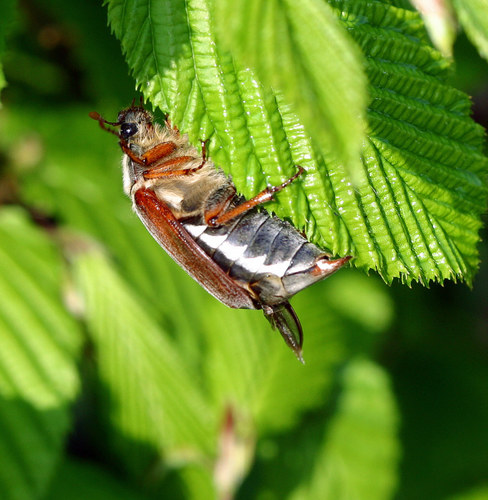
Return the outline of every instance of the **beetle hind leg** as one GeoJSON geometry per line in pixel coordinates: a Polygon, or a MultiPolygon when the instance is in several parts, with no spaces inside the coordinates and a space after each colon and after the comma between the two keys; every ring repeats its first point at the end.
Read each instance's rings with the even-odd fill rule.
{"type": "Polygon", "coordinates": [[[271,324],[273,328],[277,328],[282,336],[285,342],[292,350],[300,362],[304,364],[302,353],[303,341],[303,331],[299,320],[295,312],[288,301],[273,306],[267,305],[263,306],[263,311],[266,318],[271,324]]]}
{"type": "Polygon", "coordinates": [[[243,201],[237,205],[230,208],[226,208],[212,217],[205,217],[207,225],[215,227],[226,223],[247,212],[255,207],[273,200],[273,194],[277,193],[285,188],[306,171],[301,166],[297,166],[298,170],[294,175],[278,186],[269,186],[252,198],[248,200],[243,201]]]}

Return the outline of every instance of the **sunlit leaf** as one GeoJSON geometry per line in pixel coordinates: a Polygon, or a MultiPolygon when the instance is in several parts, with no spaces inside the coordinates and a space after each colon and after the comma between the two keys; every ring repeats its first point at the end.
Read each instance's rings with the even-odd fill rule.
{"type": "Polygon", "coordinates": [[[359,52],[343,30],[327,3],[320,0],[305,0],[300,2],[267,0],[237,1],[215,0],[215,22],[218,34],[239,65],[248,66],[254,69],[259,79],[265,84],[282,93],[285,101],[294,104],[294,109],[321,148],[337,155],[342,163],[351,168],[358,167],[360,146],[364,130],[364,111],[366,104],[366,80],[362,71],[363,63],[359,52]]]}
{"type": "MultiPolygon", "coordinates": [[[[216,163],[232,174],[238,189],[250,197],[267,183],[276,184],[293,173],[295,163],[304,166],[307,172],[300,181],[278,195],[279,204],[269,204],[281,217],[288,217],[314,241],[338,255],[355,255],[354,265],[366,269],[376,269],[388,284],[396,277],[407,283],[416,280],[424,284],[447,279],[471,281],[478,264],[477,241],[487,193],[483,179],[488,163],[482,153],[483,132],[471,119],[469,98],[446,84],[450,63],[429,45],[419,15],[381,2],[330,0],[332,10],[360,48],[366,60],[366,72],[369,79],[368,136],[361,149],[362,168],[355,172],[355,184],[348,181],[347,168],[315,146],[321,143],[312,126],[305,129],[298,117],[301,107],[287,100],[288,92],[274,95],[264,88],[257,77],[264,59],[267,68],[281,65],[276,51],[261,50],[261,57],[247,68],[231,56],[214,32],[212,6],[203,0],[185,2],[174,0],[149,7],[149,1],[109,0],[108,5],[111,25],[121,44],[137,84],[153,104],[170,113],[171,118],[197,143],[200,138],[211,138],[210,151],[216,163]]],[[[275,8],[262,17],[259,33],[273,47],[273,32],[287,41],[284,31],[287,18],[299,34],[307,55],[302,61],[319,71],[311,53],[315,36],[305,40],[302,33],[315,33],[314,17],[300,18],[301,4],[265,4],[275,8]]],[[[240,45],[250,44],[250,54],[256,54],[255,43],[236,20],[236,37],[244,37],[240,45]]],[[[345,118],[333,116],[333,127],[342,128],[345,118]]],[[[257,0],[249,13],[250,18],[262,10],[257,0]]],[[[298,77],[286,80],[297,93],[298,77]]],[[[333,64],[327,50],[323,56],[327,63],[333,64]]],[[[276,80],[285,81],[284,73],[277,72],[276,80]]],[[[322,86],[314,89],[325,100],[322,86]]],[[[309,100],[309,107],[315,111],[316,105],[309,100]]],[[[310,77],[309,85],[318,80],[310,77]]]]}

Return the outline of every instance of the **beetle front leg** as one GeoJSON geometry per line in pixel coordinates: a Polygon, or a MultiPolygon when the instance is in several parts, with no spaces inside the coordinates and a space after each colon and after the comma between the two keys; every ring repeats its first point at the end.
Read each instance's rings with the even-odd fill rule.
{"type": "Polygon", "coordinates": [[[269,186],[249,200],[247,200],[232,208],[228,208],[230,204],[222,205],[223,211],[208,218],[205,214],[205,220],[208,226],[218,226],[226,223],[259,205],[273,200],[273,195],[286,187],[305,171],[302,166],[298,166],[298,172],[278,186],[269,186]]]}
{"type": "MultiPolygon", "coordinates": [[[[143,173],[144,179],[155,179],[165,177],[185,176],[193,174],[203,168],[207,161],[206,147],[207,141],[202,141],[202,161],[197,167],[183,168],[177,168],[195,160],[194,156],[181,156],[172,158],[165,161],[152,168],[147,169],[143,173]]],[[[161,146],[165,144],[170,144],[164,142],[161,146]]],[[[146,155],[152,151],[151,149],[146,155]]]]}
{"type": "Polygon", "coordinates": [[[171,142],[167,142],[161,143],[150,149],[145,153],[141,156],[137,156],[130,148],[125,141],[120,141],[120,146],[123,152],[133,161],[138,164],[142,166],[149,166],[160,161],[161,160],[170,155],[175,151],[177,147],[175,143],[171,142]]]}

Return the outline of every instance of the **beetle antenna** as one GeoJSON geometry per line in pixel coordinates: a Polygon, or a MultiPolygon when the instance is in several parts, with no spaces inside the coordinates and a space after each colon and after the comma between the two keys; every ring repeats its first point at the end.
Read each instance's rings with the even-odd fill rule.
{"type": "Polygon", "coordinates": [[[110,122],[104,119],[98,112],[94,111],[93,111],[89,113],[90,118],[91,118],[97,121],[102,129],[115,135],[119,138],[119,133],[116,131],[112,129],[105,126],[105,124],[107,124],[113,126],[120,126],[120,122],[110,122]]]}

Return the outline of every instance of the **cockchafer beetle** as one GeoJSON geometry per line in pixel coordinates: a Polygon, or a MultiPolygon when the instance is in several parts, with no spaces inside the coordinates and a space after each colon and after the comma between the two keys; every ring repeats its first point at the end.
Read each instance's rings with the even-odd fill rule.
{"type": "Polygon", "coordinates": [[[261,309],[274,328],[278,328],[286,343],[302,362],[303,333],[299,320],[288,299],[304,288],[329,276],[343,266],[351,257],[347,257],[331,260],[329,255],[306,239],[290,224],[256,207],[272,199],[273,194],[283,189],[305,171],[300,166],[297,173],[279,186],[270,186],[249,200],[237,194],[233,181],[206,156],[206,144],[202,142],[202,153],[189,143],[187,135],[183,135],[166,119],[164,125],[154,122],[152,114],[143,107],[142,100],[139,106],[132,105],[119,113],[116,123],[107,121],[96,112],[90,113],[90,117],[98,121],[101,127],[117,136],[123,153],[123,177],[124,191],[132,200],[134,210],[153,237],[182,268],[213,296],[230,308],[261,309]],[[106,126],[121,127],[118,131],[106,126]]]}

